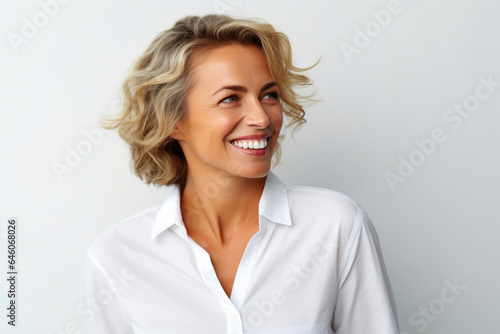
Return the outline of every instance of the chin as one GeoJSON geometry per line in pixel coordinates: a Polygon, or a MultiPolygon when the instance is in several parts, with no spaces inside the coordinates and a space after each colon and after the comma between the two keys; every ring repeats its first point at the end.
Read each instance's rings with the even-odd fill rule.
{"type": "Polygon", "coordinates": [[[235,167],[233,175],[248,178],[262,178],[266,176],[267,176],[270,171],[270,163],[267,163],[263,164],[248,164],[244,165],[236,166],[235,167]]]}

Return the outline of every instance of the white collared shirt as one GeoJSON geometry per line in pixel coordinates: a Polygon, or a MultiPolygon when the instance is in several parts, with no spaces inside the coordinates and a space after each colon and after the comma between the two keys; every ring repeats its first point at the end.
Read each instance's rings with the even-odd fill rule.
{"type": "Polygon", "coordinates": [[[238,268],[230,299],[225,293],[217,277],[207,252],[188,236],[182,220],[179,189],[175,188],[162,205],[142,212],[115,225],[103,234],[90,246],[87,256],[87,281],[88,303],[94,307],[89,312],[89,333],[108,333],[112,334],[145,333],[240,334],[244,333],[295,334],[327,333],[348,334],[398,334],[396,312],[376,233],[365,212],[348,197],[338,192],[313,187],[286,187],[273,173],[269,173],[259,205],[259,230],[249,241],[238,268]]]}

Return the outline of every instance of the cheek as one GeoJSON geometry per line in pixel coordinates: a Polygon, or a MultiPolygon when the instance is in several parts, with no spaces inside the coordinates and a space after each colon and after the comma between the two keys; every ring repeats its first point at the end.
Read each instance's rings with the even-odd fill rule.
{"type": "Polygon", "coordinates": [[[271,123],[273,126],[276,133],[279,133],[282,127],[283,121],[283,113],[281,110],[281,108],[280,108],[269,114],[269,115],[271,123]]]}
{"type": "Polygon", "coordinates": [[[215,126],[213,130],[214,130],[214,132],[218,133],[221,138],[221,139],[225,139],[226,136],[230,134],[233,129],[237,126],[240,120],[237,115],[236,113],[231,113],[227,112],[229,113],[222,113],[215,118],[213,119],[213,123],[215,126]]]}
{"type": "Polygon", "coordinates": [[[191,130],[192,134],[205,144],[210,145],[210,142],[219,141],[225,138],[235,126],[238,123],[234,116],[233,116],[228,113],[221,114],[219,115],[213,115],[210,117],[201,117],[197,118],[191,130]]]}

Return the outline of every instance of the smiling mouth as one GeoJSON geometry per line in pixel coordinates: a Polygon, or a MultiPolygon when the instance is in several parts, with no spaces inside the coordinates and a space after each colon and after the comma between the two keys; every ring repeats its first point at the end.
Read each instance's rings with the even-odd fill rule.
{"type": "Polygon", "coordinates": [[[235,140],[230,142],[232,145],[240,148],[257,150],[266,148],[268,144],[268,139],[270,138],[264,138],[266,139],[258,140],[235,140]]]}

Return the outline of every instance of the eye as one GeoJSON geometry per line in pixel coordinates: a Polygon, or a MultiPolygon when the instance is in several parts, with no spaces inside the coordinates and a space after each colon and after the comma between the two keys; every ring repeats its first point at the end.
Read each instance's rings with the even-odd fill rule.
{"type": "Polygon", "coordinates": [[[234,95],[231,95],[219,101],[219,103],[228,103],[235,102],[239,101],[239,97],[237,95],[233,94],[234,95]]]}
{"type": "Polygon", "coordinates": [[[269,93],[265,93],[262,98],[263,99],[270,100],[268,99],[274,100],[278,100],[279,96],[278,92],[267,92],[269,93]]]}

